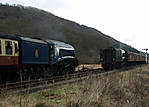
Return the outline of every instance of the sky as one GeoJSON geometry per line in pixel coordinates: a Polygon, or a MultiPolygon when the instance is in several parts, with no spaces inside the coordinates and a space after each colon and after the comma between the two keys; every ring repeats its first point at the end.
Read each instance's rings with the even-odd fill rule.
{"type": "Polygon", "coordinates": [[[82,25],[86,25],[87,26],[92,27],[104,33],[105,34],[110,36],[120,41],[128,44],[136,48],[141,51],[144,48],[149,48],[149,0],[0,0],[0,3],[16,4],[20,4],[24,6],[30,6],[42,9],[60,17],[73,21],[74,21],[82,25]]]}

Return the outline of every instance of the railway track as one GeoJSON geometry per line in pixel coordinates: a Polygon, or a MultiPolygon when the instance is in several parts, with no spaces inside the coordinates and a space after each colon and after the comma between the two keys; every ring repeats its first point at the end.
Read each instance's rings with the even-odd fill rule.
{"type": "Polygon", "coordinates": [[[43,78],[35,80],[29,80],[16,82],[3,84],[0,84],[0,92],[7,91],[7,92],[18,93],[23,92],[21,93],[29,92],[29,93],[34,91],[37,90],[44,89],[55,86],[64,84],[73,82],[82,80],[88,78],[88,76],[93,75],[98,74],[102,72],[101,68],[97,69],[86,69],[80,70],[72,74],[69,74],[60,76],[56,76],[48,78],[43,78]]]}
{"type": "MultiPolygon", "coordinates": [[[[36,80],[32,80],[22,81],[11,83],[1,84],[0,87],[0,93],[5,92],[16,93],[20,93],[24,94],[27,93],[31,93],[39,90],[51,88],[52,87],[74,82],[83,80],[87,79],[91,77],[98,77],[104,73],[105,74],[113,73],[115,72],[119,72],[120,70],[120,69],[109,71],[103,71],[102,68],[94,69],[89,69],[85,68],[85,69],[80,70],[72,74],[69,74],[60,76],[56,76],[48,78],[44,78],[36,80]]],[[[126,69],[130,69],[129,68],[125,68],[125,70],[124,68],[120,71],[125,71],[126,69]]]]}

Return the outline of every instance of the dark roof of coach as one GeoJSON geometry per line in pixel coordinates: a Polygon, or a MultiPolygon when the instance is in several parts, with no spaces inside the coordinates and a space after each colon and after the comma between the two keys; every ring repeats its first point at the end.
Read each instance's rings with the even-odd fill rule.
{"type": "Polygon", "coordinates": [[[7,33],[0,32],[0,38],[8,39],[19,40],[19,38],[15,35],[7,33]]]}

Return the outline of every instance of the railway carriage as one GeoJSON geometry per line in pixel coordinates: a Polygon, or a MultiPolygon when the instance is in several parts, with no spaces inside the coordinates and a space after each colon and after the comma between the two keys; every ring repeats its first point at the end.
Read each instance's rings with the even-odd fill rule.
{"type": "Polygon", "coordinates": [[[19,52],[18,43],[19,39],[15,36],[14,35],[10,35],[2,33],[0,33],[0,82],[4,80],[4,79],[8,77],[9,78],[10,78],[14,79],[16,74],[16,72],[14,73],[18,67],[19,61],[19,52]]]}
{"type": "Polygon", "coordinates": [[[137,53],[126,51],[127,55],[126,53],[127,63],[127,65],[132,65],[141,64],[145,64],[146,63],[146,59],[145,55],[144,55],[137,53]]]}
{"type": "Polygon", "coordinates": [[[11,35],[5,35],[2,33],[0,33],[0,68],[16,67],[18,65],[19,61],[19,55],[18,44],[18,40],[15,36],[11,35]]]}

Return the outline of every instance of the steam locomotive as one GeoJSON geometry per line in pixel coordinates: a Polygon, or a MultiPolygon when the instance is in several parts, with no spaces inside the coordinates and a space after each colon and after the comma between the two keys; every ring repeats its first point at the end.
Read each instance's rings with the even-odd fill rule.
{"type": "Polygon", "coordinates": [[[15,79],[16,75],[22,76],[20,77],[24,79],[25,79],[29,77],[36,78],[43,76],[47,76],[58,75],[66,73],[73,72],[75,67],[78,65],[78,61],[76,57],[75,56],[75,49],[70,45],[66,43],[61,42],[52,40],[44,40],[37,38],[33,38],[25,37],[18,35],[14,35],[10,34],[0,33],[0,80],[2,80],[8,78],[8,79],[14,77],[15,79]]]}
{"type": "Polygon", "coordinates": [[[119,48],[109,47],[110,48],[102,49],[100,51],[100,61],[102,65],[105,70],[109,69],[118,68],[122,66],[126,66],[140,64],[145,64],[146,62],[146,56],[144,54],[131,52],[127,50],[119,48]]]}

